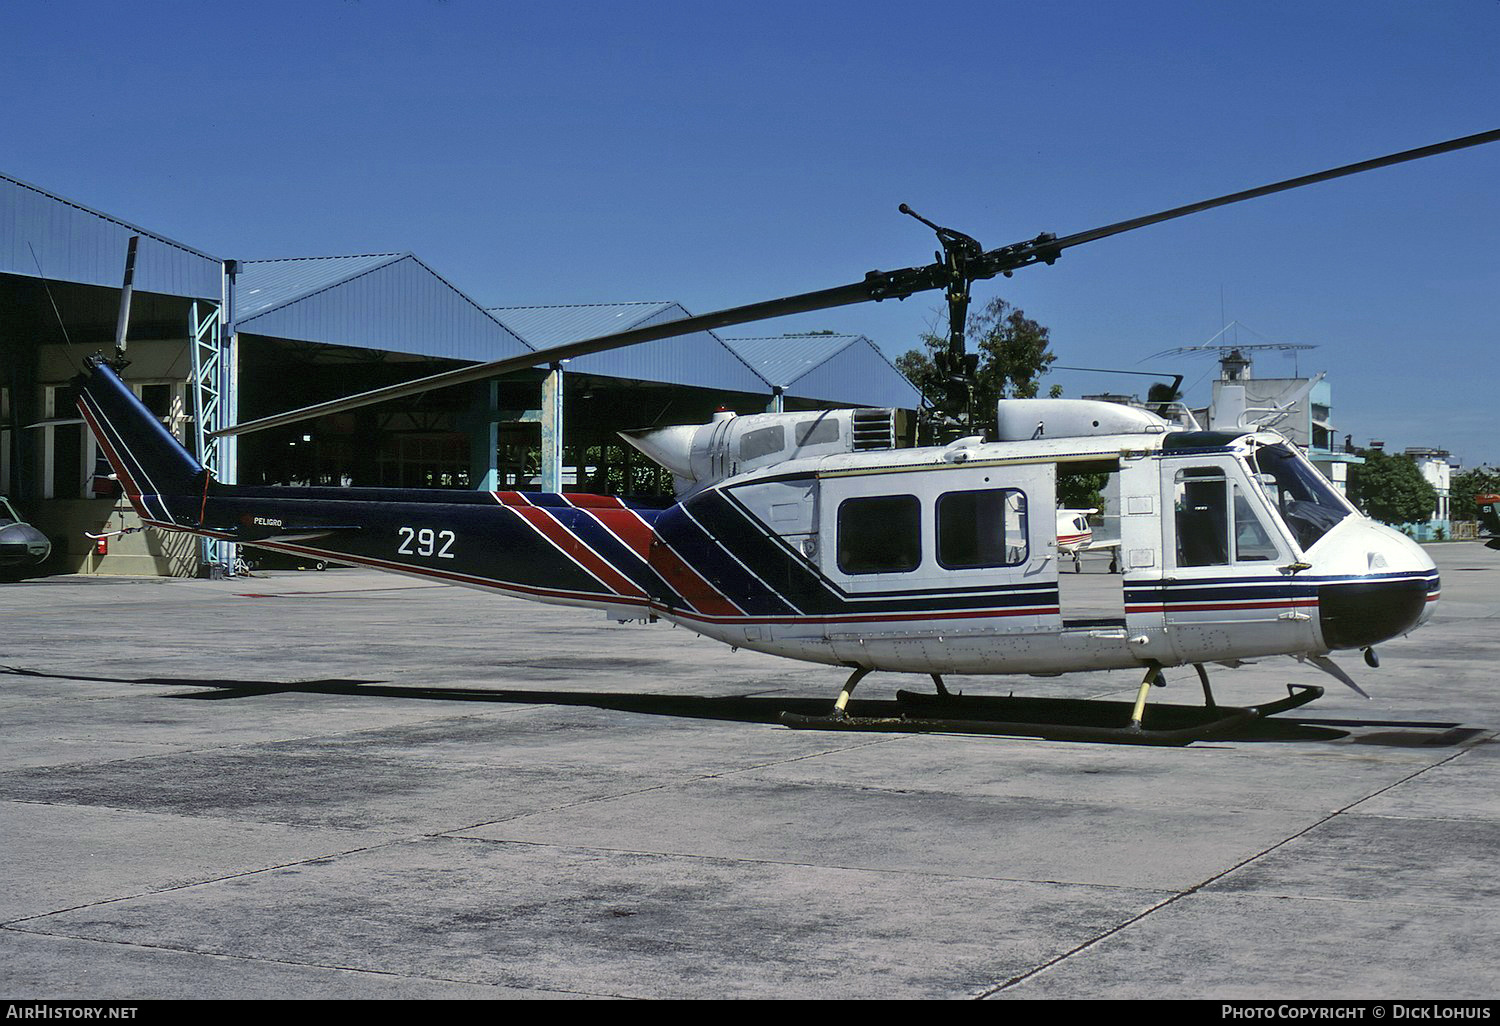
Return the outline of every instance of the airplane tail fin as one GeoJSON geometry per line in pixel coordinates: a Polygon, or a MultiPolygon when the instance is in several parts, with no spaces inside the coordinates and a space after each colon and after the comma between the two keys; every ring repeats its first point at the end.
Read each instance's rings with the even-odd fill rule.
{"type": "Polygon", "coordinates": [[[138,514],[146,520],[173,526],[196,523],[200,504],[194,500],[204,495],[209,478],[205,469],[134,394],[105,359],[98,356],[88,359],[85,372],[78,377],[78,407],[138,514]]]}

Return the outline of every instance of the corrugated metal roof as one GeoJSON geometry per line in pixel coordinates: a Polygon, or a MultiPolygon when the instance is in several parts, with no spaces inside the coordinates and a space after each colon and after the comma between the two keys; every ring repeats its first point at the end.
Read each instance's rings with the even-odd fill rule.
{"type": "Polygon", "coordinates": [[[735,338],[725,339],[726,343],[743,357],[765,378],[774,385],[785,388],[810,371],[833,357],[841,350],[859,341],[863,336],[843,334],[809,334],[769,337],[735,338]]]}
{"type": "Polygon", "coordinates": [[[529,352],[533,348],[413,255],[408,253],[244,261],[236,284],[236,330],[273,337],[485,363],[529,352]]]}
{"type": "MultiPolygon", "coordinates": [[[[663,339],[570,360],[569,371],[616,378],[756,394],[769,394],[770,386],[747,362],[710,331],[663,339]]],[[[540,351],[558,345],[685,318],[689,312],[675,302],[651,301],[626,303],[490,308],[491,313],[540,351]]]]}
{"type": "Polygon", "coordinates": [[[133,234],[141,237],[136,259],[134,285],[137,291],[195,298],[217,299],[221,291],[222,260],[130,223],[92,209],[25,182],[0,173],[0,273],[117,288],[121,285],[128,240],[133,234]]]}
{"type": "Polygon", "coordinates": [[[840,351],[831,358],[801,377],[787,389],[787,394],[810,399],[914,410],[921,406],[921,394],[867,338],[840,351]]]}
{"type": "Polygon", "coordinates": [[[913,409],[920,407],[920,393],[867,337],[862,335],[806,334],[722,340],[755,367],[761,376],[782,389],[787,396],[831,402],[913,409]]]}
{"type": "Polygon", "coordinates": [[[244,261],[236,282],[235,315],[237,320],[245,320],[341,283],[401,258],[401,252],[365,255],[244,261]]]}
{"type": "MultiPolygon", "coordinates": [[[[408,252],[246,261],[239,264],[233,318],[237,329],[259,335],[476,362],[485,362],[688,316],[682,305],[665,301],[496,308],[486,311],[408,252]]],[[[916,391],[865,336],[807,335],[731,340],[703,331],[571,360],[571,371],[611,377],[764,395],[777,385],[791,396],[862,405],[914,408],[921,402],[916,391]]],[[[220,292],[222,260],[5,175],[0,175],[0,272],[37,277],[37,260],[48,279],[119,287],[128,236],[140,235],[134,286],[143,292],[217,299],[220,292]]]]}
{"type": "Polygon", "coordinates": [[[621,303],[536,306],[513,306],[486,308],[494,315],[533,346],[541,349],[631,329],[675,307],[681,317],[687,314],[677,304],[666,301],[638,301],[621,303]]]}

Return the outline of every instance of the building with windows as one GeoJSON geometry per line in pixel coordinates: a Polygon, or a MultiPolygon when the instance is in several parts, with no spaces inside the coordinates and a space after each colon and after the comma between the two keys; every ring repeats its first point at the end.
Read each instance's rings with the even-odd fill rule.
{"type": "Polygon", "coordinates": [[[1206,412],[1206,423],[1216,429],[1250,428],[1256,425],[1273,428],[1305,451],[1313,463],[1341,493],[1347,491],[1349,466],[1363,462],[1347,440],[1339,440],[1332,418],[1332,388],[1325,376],[1260,378],[1252,376],[1252,361],[1242,348],[1227,347],[1220,360],[1220,375],[1213,383],[1211,403],[1206,412]]]}
{"type": "Polygon", "coordinates": [[[1453,532],[1450,500],[1451,480],[1453,469],[1451,454],[1447,450],[1425,447],[1409,447],[1403,452],[1412,459],[1425,479],[1433,488],[1436,494],[1435,504],[1431,517],[1424,523],[1410,525],[1418,540],[1425,541],[1451,539],[1453,532]]]}

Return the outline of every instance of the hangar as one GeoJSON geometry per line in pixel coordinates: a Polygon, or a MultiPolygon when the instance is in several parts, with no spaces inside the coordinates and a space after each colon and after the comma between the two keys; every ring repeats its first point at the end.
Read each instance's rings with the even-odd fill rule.
{"type": "Polygon", "coordinates": [[[857,389],[862,402],[856,404],[915,411],[920,404],[920,394],[869,338],[862,335],[817,332],[768,337],[724,339],[726,344],[754,367],[775,393],[790,402],[850,404],[850,390],[857,389]]]}
{"type": "Polygon", "coordinates": [[[649,493],[670,491],[670,477],[616,437],[621,429],[707,421],[715,411],[879,406],[914,412],[921,397],[867,338],[824,334],[727,341],[709,331],[549,364],[545,350],[566,342],[686,317],[689,311],[672,301],[553,306],[481,307],[411,252],[242,260],[219,257],[0,173],[0,491],[53,540],[53,555],[40,573],[203,574],[232,558],[227,546],[149,531],[93,542],[85,535],[138,526],[139,520],[97,471],[93,440],[73,415],[69,382],[89,354],[114,348],[122,292],[131,294],[125,379],[177,436],[226,482],[649,493]],[[236,438],[213,439],[209,432],[229,424],[470,364],[536,352],[537,369],[236,438]],[[139,238],[131,288],[123,285],[127,245],[139,238]]]}

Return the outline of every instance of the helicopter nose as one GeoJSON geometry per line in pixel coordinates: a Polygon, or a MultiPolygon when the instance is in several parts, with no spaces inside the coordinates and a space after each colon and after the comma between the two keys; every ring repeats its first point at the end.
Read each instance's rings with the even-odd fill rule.
{"type": "Polygon", "coordinates": [[[1415,541],[1383,525],[1367,522],[1338,539],[1341,559],[1352,575],[1318,585],[1319,619],[1325,644],[1331,649],[1365,648],[1406,634],[1432,617],[1441,588],[1435,563],[1415,541]]]}

